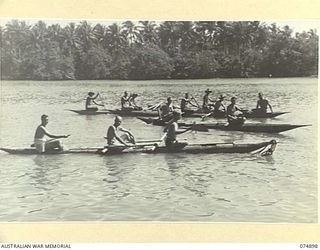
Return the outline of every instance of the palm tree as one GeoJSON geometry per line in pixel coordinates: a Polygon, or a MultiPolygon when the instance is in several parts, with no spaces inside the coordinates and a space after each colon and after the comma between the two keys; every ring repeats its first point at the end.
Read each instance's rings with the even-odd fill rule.
{"type": "Polygon", "coordinates": [[[113,25],[108,26],[106,31],[107,47],[113,55],[113,53],[116,53],[117,54],[120,50],[128,44],[126,37],[123,31],[120,26],[116,23],[111,24],[113,25]]]}
{"type": "Polygon", "coordinates": [[[129,44],[129,45],[140,42],[141,40],[141,35],[139,31],[137,26],[135,26],[133,22],[129,21],[125,21],[127,22],[122,23],[122,31],[123,33],[126,37],[129,44]]]}
{"type": "Polygon", "coordinates": [[[80,41],[78,37],[77,36],[75,23],[70,23],[62,30],[62,34],[64,38],[63,49],[65,55],[71,57],[73,56],[75,51],[80,45],[80,41]]]}
{"type": "Polygon", "coordinates": [[[155,22],[153,21],[139,21],[140,26],[138,26],[141,36],[141,43],[145,43],[158,44],[158,36],[156,28],[157,26],[155,22]]]}
{"type": "Polygon", "coordinates": [[[178,50],[179,52],[179,36],[178,29],[177,22],[170,21],[166,21],[162,23],[161,23],[159,27],[158,26],[159,43],[161,48],[165,51],[171,56],[172,56],[177,53],[178,50]]]}
{"type": "Polygon", "coordinates": [[[82,49],[83,52],[88,52],[88,51],[92,46],[94,42],[95,38],[94,36],[92,27],[89,25],[87,21],[83,21],[79,23],[81,24],[77,26],[76,31],[77,41],[78,39],[79,44],[82,49]]]}
{"type": "Polygon", "coordinates": [[[201,21],[195,23],[195,27],[194,28],[196,37],[195,41],[196,40],[197,47],[201,50],[206,49],[212,49],[215,45],[215,38],[217,31],[216,22],[214,21],[201,21]]]}

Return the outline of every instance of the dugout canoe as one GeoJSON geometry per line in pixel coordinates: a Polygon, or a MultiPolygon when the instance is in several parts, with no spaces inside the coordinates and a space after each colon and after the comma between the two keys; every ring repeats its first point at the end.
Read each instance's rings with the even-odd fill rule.
{"type": "MultiPolygon", "coordinates": [[[[146,110],[127,110],[115,109],[111,110],[107,109],[95,111],[89,110],[79,110],[69,109],[69,111],[71,111],[80,115],[94,115],[109,114],[113,114],[123,116],[135,117],[139,116],[146,117],[158,117],[158,112],[154,111],[146,110]]],[[[283,114],[289,113],[287,112],[278,112],[262,114],[254,112],[244,112],[244,116],[247,118],[252,118],[250,119],[259,118],[273,118],[283,114]]],[[[201,117],[205,115],[206,114],[199,111],[196,111],[192,112],[188,111],[188,112],[182,114],[183,117],[194,117],[192,118],[201,117]]],[[[226,117],[225,113],[218,113],[211,116],[209,117],[218,118],[216,119],[224,118],[226,117]]]]}
{"type": "Polygon", "coordinates": [[[108,109],[95,111],[89,110],[78,110],[70,109],[68,110],[76,113],[80,115],[93,115],[110,114],[114,114],[124,116],[134,116],[132,117],[138,116],[153,117],[157,117],[159,113],[152,111],[140,110],[142,111],[134,110],[131,111],[127,110],[116,109],[114,110],[106,110],[108,109]]]}
{"type": "MultiPolygon", "coordinates": [[[[122,146],[107,148],[107,152],[103,152],[104,148],[78,148],[70,149],[62,151],[53,151],[42,153],[43,154],[90,154],[111,155],[115,155],[133,153],[144,153],[148,154],[169,153],[167,154],[174,153],[201,154],[231,153],[258,153],[262,155],[268,155],[272,154],[275,150],[277,142],[274,140],[270,140],[272,141],[257,143],[240,144],[234,143],[217,143],[195,144],[189,144],[183,147],[177,148],[168,148],[164,146],[160,146],[155,148],[152,145],[141,147],[139,145],[130,147],[122,146]]],[[[39,154],[35,148],[0,148],[1,150],[10,154],[27,155],[34,155],[39,154]]]]}
{"type": "MultiPolygon", "coordinates": [[[[310,126],[312,125],[303,125],[281,124],[274,124],[252,123],[246,123],[241,126],[229,126],[227,122],[219,123],[189,123],[179,122],[179,127],[193,127],[194,130],[201,131],[202,128],[210,129],[214,129],[228,131],[237,131],[248,132],[271,133],[279,133],[297,128],[301,127],[310,126]]],[[[164,126],[168,123],[158,119],[142,117],[136,117],[140,120],[146,123],[159,126],[164,126]]]]}

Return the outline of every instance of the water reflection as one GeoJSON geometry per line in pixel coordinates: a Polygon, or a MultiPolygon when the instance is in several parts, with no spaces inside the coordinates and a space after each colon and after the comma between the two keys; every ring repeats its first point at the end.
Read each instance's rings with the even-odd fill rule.
{"type": "Polygon", "coordinates": [[[33,170],[33,174],[29,176],[35,181],[30,183],[33,185],[37,188],[47,191],[53,189],[53,186],[57,186],[61,180],[61,172],[59,172],[60,168],[60,166],[65,166],[62,155],[59,155],[59,158],[48,155],[38,155],[32,160],[34,160],[35,166],[33,170]]]}
{"type": "Polygon", "coordinates": [[[199,155],[195,155],[194,157],[190,157],[184,154],[166,154],[164,158],[170,172],[174,178],[172,180],[174,185],[178,185],[184,188],[185,190],[194,194],[198,197],[202,197],[208,195],[208,188],[213,178],[213,174],[208,168],[208,164],[202,164],[202,157],[199,157],[199,155]]]}

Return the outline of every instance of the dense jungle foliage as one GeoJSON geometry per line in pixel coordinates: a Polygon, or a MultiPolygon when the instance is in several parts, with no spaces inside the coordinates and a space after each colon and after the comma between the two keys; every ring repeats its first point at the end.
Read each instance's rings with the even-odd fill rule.
{"type": "Polygon", "coordinates": [[[317,75],[318,63],[318,36],[315,30],[311,30],[294,34],[288,26],[281,28],[274,24],[269,25],[258,21],[201,21],[197,22],[185,21],[171,21],[159,22],[147,21],[115,23],[110,25],[90,24],[86,21],[71,23],[63,27],[59,24],[47,25],[43,20],[29,26],[25,21],[13,20],[0,27],[1,43],[1,79],[22,80],[39,80],[94,79],[145,79],[239,77],[289,77],[317,75]]]}

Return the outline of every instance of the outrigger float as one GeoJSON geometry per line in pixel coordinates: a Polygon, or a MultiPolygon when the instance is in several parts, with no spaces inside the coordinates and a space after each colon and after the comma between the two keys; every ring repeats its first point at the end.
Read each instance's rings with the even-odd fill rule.
{"type": "Polygon", "coordinates": [[[38,153],[36,149],[31,147],[29,148],[0,148],[1,150],[10,154],[26,155],[47,154],[89,154],[112,155],[117,155],[131,153],[161,154],[179,153],[196,154],[207,154],[230,153],[248,153],[266,155],[271,155],[275,150],[277,142],[274,140],[270,140],[272,141],[257,143],[242,144],[232,143],[217,143],[195,144],[187,144],[177,147],[171,148],[173,147],[168,148],[164,146],[156,146],[152,144],[133,145],[128,147],[126,146],[119,146],[103,147],[99,148],[95,147],[89,148],[76,148],[64,150],[54,150],[42,153],[38,153]]]}
{"type": "MultiPolygon", "coordinates": [[[[188,123],[180,122],[177,124],[181,127],[189,127],[197,131],[205,131],[209,129],[214,129],[228,131],[236,131],[249,132],[272,133],[279,133],[297,128],[301,127],[310,126],[312,125],[303,125],[281,124],[274,124],[252,123],[246,123],[242,125],[236,126],[229,126],[227,122],[219,123],[188,123]]],[[[160,126],[166,126],[168,123],[158,119],[153,118],[141,117],[136,117],[140,120],[148,124],[160,126]]]]}

